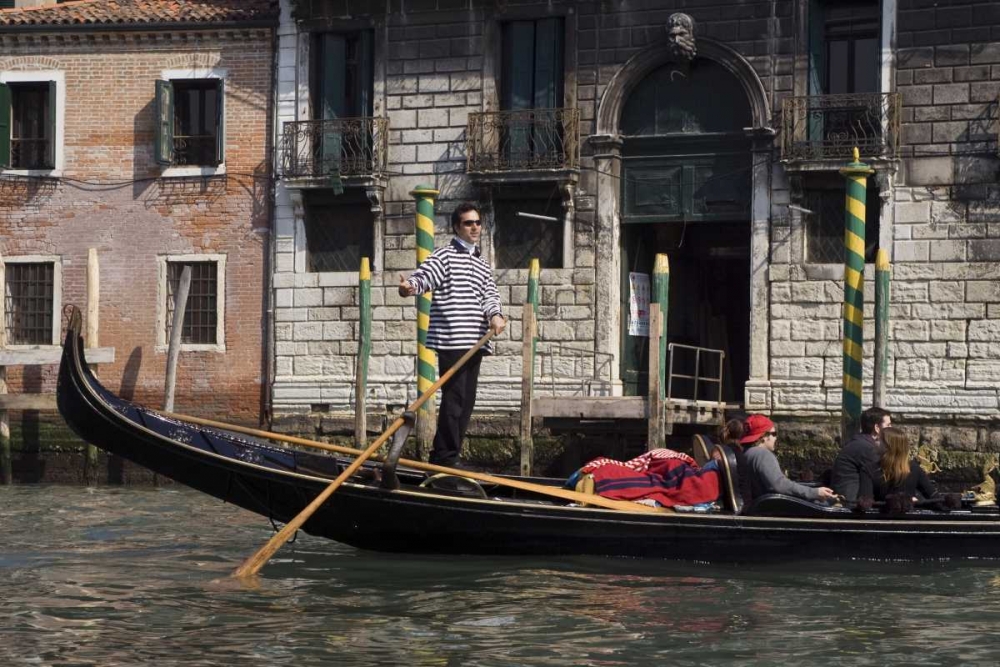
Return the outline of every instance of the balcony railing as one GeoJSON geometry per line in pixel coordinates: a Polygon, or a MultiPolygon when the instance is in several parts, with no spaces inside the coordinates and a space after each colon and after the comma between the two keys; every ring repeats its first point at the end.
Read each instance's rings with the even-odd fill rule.
{"type": "Polygon", "coordinates": [[[387,166],[388,120],[384,118],[357,117],[327,120],[301,121],[284,123],[281,150],[283,176],[287,178],[302,178],[325,177],[338,173],[341,178],[356,177],[379,177],[385,175],[387,166]]]}
{"type": "Polygon", "coordinates": [[[785,98],[782,104],[782,160],[843,160],[851,158],[853,148],[858,147],[863,158],[891,158],[897,156],[899,147],[900,97],[895,93],[859,93],[785,98]]]}
{"type": "Polygon", "coordinates": [[[579,169],[579,109],[558,108],[469,113],[467,141],[467,171],[471,173],[497,173],[517,171],[579,169]]]}

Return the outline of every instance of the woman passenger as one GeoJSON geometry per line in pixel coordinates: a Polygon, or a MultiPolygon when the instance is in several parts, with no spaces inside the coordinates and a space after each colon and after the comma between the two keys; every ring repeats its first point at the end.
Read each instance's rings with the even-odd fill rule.
{"type": "Polygon", "coordinates": [[[932,497],[937,493],[936,486],[919,464],[915,458],[911,458],[908,440],[901,429],[889,427],[882,430],[883,449],[880,460],[881,478],[875,482],[875,497],[879,500],[885,500],[887,496],[894,494],[903,494],[914,502],[920,499],[918,492],[924,499],[932,497]]]}
{"type": "Polygon", "coordinates": [[[752,414],[747,417],[744,427],[746,433],[739,441],[748,446],[746,457],[750,470],[752,494],[754,498],[770,493],[777,493],[801,498],[812,501],[823,501],[835,499],[837,495],[828,487],[811,487],[791,481],[782,472],[774,453],[777,437],[776,427],[772,421],[764,415],[752,414]]]}

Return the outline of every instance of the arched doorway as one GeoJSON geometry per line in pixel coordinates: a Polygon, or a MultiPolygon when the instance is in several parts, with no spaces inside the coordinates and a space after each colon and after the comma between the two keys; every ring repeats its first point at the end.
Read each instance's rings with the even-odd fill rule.
{"type": "MultiPolygon", "coordinates": [[[[668,342],[725,350],[723,399],[741,403],[750,370],[750,288],[752,151],[746,128],[753,127],[753,114],[742,84],[730,70],[710,59],[696,58],[689,63],[666,62],[640,79],[624,101],[618,129],[622,140],[619,210],[621,229],[621,379],[625,394],[643,394],[647,391],[648,338],[629,324],[630,293],[651,273],[656,253],[666,253],[671,269],[668,322],[668,342]]],[[[709,355],[700,358],[700,370],[707,375],[718,374],[717,358],[709,355]]],[[[689,374],[694,371],[694,358],[675,357],[675,370],[689,374]]],[[[715,399],[716,387],[703,384],[695,399],[715,399]]]]}

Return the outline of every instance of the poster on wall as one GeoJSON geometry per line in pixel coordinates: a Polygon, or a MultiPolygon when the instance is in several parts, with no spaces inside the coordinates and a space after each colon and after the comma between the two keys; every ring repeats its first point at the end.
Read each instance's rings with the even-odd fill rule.
{"type": "Polygon", "coordinates": [[[629,301],[629,316],[628,333],[632,336],[649,337],[650,281],[649,274],[630,272],[629,277],[630,294],[629,301]]]}

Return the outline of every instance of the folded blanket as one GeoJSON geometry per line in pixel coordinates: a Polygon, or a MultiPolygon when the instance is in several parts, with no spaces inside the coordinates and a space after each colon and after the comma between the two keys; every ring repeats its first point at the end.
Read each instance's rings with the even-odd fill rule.
{"type": "Polygon", "coordinates": [[[605,497],[626,500],[652,499],[667,507],[678,505],[694,505],[711,502],[718,499],[720,491],[719,471],[714,460],[699,468],[693,459],[688,455],[668,449],[656,449],[626,462],[622,462],[602,457],[590,461],[578,473],[584,475],[589,474],[593,476],[595,493],[605,497]]]}

